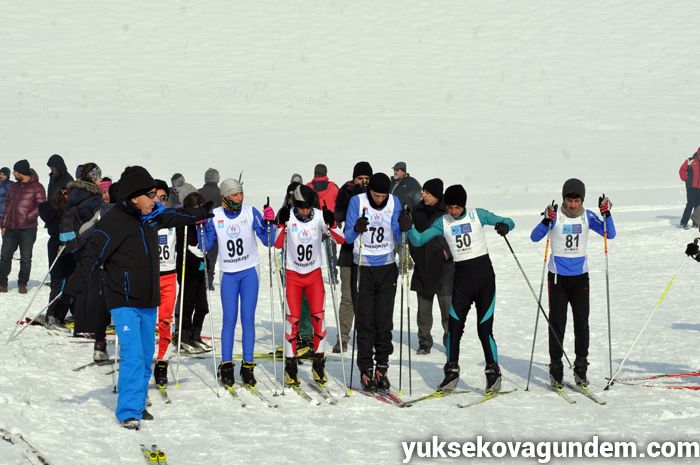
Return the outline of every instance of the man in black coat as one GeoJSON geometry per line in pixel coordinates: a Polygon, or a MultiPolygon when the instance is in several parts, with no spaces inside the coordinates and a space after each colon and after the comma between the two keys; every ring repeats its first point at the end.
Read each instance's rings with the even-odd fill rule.
{"type": "Polygon", "coordinates": [[[63,159],[60,155],[54,154],[48,159],[47,166],[52,170],[49,174],[49,181],[47,191],[47,201],[50,202],[57,190],[67,186],[68,183],[74,181],[74,178],[67,172],[67,168],[63,159]]]}
{"type": "Polygon", "coordinates": [[[406,172],[406,162],[398,162],[393,166],[394,175],[392,179],[390,191],[391,194],[397,196],[402,207],[406,204],[411,211],[420,202],[422,197],[421,187],[420,183],[406,172]]]}
{"type": "Polygon", "coordinates": [[[104,269],[104,287],[107,306],[113,318],[117,335],[119,339],[121,360],[118,384],[117,418],[125,428],[138,429],[140,420],[154,418],[145,409],[148,382],[152,373],[151,362],[155,348],[155,331],[157,308],[160,304],[160,288],[158,242],[158,229],[182,226],[214,216],[209,214],[212,204],[197,208],[171,210],[156,202],[156,183],[145,168],[138,166],[127,167],[121,177],[119,198],[116,205],[98,221],[81,260],[58,301],[56,313],[61,306],[64,310],[82,290],[87,280],[100,264],[104,269]]]}
{"type": "MultiPolygon", "coordinates": [[[[197,191],[202,195],[206,202],[212,202],[215,208],[221,205],[222,200],[219,186],[220,176],[218,170],[210,167],[204,174],[205,185],[197,191]]],[[[214,279],[215,268],[218,256],[218,242],[215,241],[212,247],[207,252],[207,271],[208,287],[210,291],[215,290],[213,283],[214,279]]]]}
{"type": "MultiPolygon", "coordinates": [[[[433,323],[433,300],[436,295],[440,309],[443,332],[443,344],[446,344],[451,302],[454,265],[449,248],[444,237],[437,237],[422,246],[416,247],[409,243],[410,254],[415,262],[414,272],[411,283],[411,290],[416,291],[418,304],[417,319],[419,347],[416,354],[425,355],[430,353],[433,342],[431,331],[433,323]]],[[[426,230],[433,224],[435,220],[448,213],[443,198],[443,182],[439,179],[431,179],[424,184],[421,202],[412,210],[412,217],[417,231],[422,232],[426,230]]]]}

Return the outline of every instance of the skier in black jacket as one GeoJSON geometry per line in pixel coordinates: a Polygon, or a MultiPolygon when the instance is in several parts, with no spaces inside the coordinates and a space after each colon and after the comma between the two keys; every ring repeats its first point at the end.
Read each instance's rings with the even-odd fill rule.
{"type": "Polygon", "coordinates": [[[117,418],[125,428],[138,429],[141,418],[152,419],[152,415],[146,411],[147,386],[152,372],[151,363],[155,347],[154,335],[157,310],[160,300],[158,241],[158,229],[182,226],[210,217],[211,203],[199,208],[171,210],[156,203],[156,182],[144,167],[134,166],[126,168],[120,179],[120,194],[117,204],[98,222],[81,260],[59,299],[59,306],[67,306],[81,291],[85,283],[97,266],[103,265],[105,276],[105,290],[107,306],[113,318],[121,347],[121,358],[118,386],[117,418]]]}

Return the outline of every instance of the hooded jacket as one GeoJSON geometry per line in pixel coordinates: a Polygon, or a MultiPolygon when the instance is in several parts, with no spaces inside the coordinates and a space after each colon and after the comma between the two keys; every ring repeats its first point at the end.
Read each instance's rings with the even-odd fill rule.
{"type": "Polygon", "coordinates": [[[63,159],[60,155],[54,154],[49,159],[47,163],[47,167],[53,167],[58,170],[58,174],[54,174],[52,170],[49,174],[49,180],[47,192],[47,199],[51,200],[56,191],[61,188],[66,186],[75,179],[67,172],[67,168],[63,159]]]}
{"type": "Polygon", "coordinates": [[[687,188],[700,188],[700,154],[696,152],[692,157],[684,161],[679,171],[680,179],[685,182],[687,188]]]}
{"type": "Polygon", "coordinates": [[[335,210],[336,200],[339,190],[337,185],[329,180],[327,176],[319,176],[314,178],[311,182],[307,183],[307,186],[313,189],[318,195],[321,209],[325,206],[333,213],[335,210]]]}
{"type": "Polygon", "coordinates": [[[5,203],[9,189],[13,182],[9,179],[5,180],[7,181],[0,182],[0,218],[2,218],[5,208],[5,203]]]}
{"type": "Polygon", "coordinates": [[[44,187],[40,182],[36,172],[33,169],[31,177],[27,183],[15,182],[10,186],[5,203],[5,210],[0,223],[0,228],[15,229],[28,229],[37,227],[39,214],[38,205],[46,201],[46,193],[44,187]]]}
{"type": "Polygon", "coordinates": [[[81,292],[86,282],[100,264],[104,267],[104,281],[107,309],[123,307],[154,308],[160,306],[160,286],[158,244],[158,229],[183,226],[207,218],[209,214],[204,207],[172,210],[168,209],[157,203],[153,211],[149,215],[141,216],[140,211],[128,200],[124,200],[117,204],[99,220],[74,274],[64,289],[61,301],[67,303],[81,292]]]}

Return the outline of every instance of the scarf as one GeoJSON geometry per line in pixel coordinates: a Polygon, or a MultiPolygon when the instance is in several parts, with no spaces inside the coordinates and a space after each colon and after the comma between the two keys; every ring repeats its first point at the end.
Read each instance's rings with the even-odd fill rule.
{"type": "Polygon", "coordinates": [[[223,197],[222,200],[222,206],[227,210],[233,213],[237,213],[241,210],[242,204],[242,202],[238,203],[235,203],[227,197],[223,197]]]}
{"type": "Polygon", "coordinates": [[[565,203],[563,203],[561,207],[561,211],[565,215],[570,218],[576,218],[582,215],[585,211],[585,210],[582,202],[579,206],[575,211],[571,211],[567,208],[565,203]]]}

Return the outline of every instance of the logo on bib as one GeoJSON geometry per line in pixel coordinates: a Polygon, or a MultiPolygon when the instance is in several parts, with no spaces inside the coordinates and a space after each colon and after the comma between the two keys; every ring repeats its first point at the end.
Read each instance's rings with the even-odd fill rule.
{"type": "Polygon", "coordinates": [[[239,237],[241,233],[241,228],[234,224],[228,228],[226,232],[227,232],[228,237],[234,239],[239,237]]]}
{"type": "Polygon", "coordinates": [[[467,233],[471,233],[472,231],[471,224],[467,223],[467,224],[452,225],[450,230],[452,236],[461,235],[467,233]]]}
{"type": "Polygon", "coordinates": [[[224,221],[222,220],[218,220],[217,225],[217,226],[219,229],[223,229],[225,226],[224,221]]]}
{"type": "Polygon", "coordinates": [[[299,230],[298,235],[299,239],[301,243],[306,244],[310,242],[312,238],[310,232],[303,228],[299,230]]]}
{"type": "Polygon", "coordinates": [[[567,235],[572,234],[581,234],[582,232],[582,225],[578,224],[570,225],[572,224],[564,224],[566,225],[562,225],[562,233],[567,235]]]}
{"type": "Polygon", "coordinates": [[[158,235],[159,245],[167,245],[167,236],[165,235],[158,235]]]}
{"type": "Polygon", "coordinates": [[[383,222],[383,216],[379,213],[373,213],[369,218],[369,222],[371,226],[376,227],[381,226],[383,222]]]}

